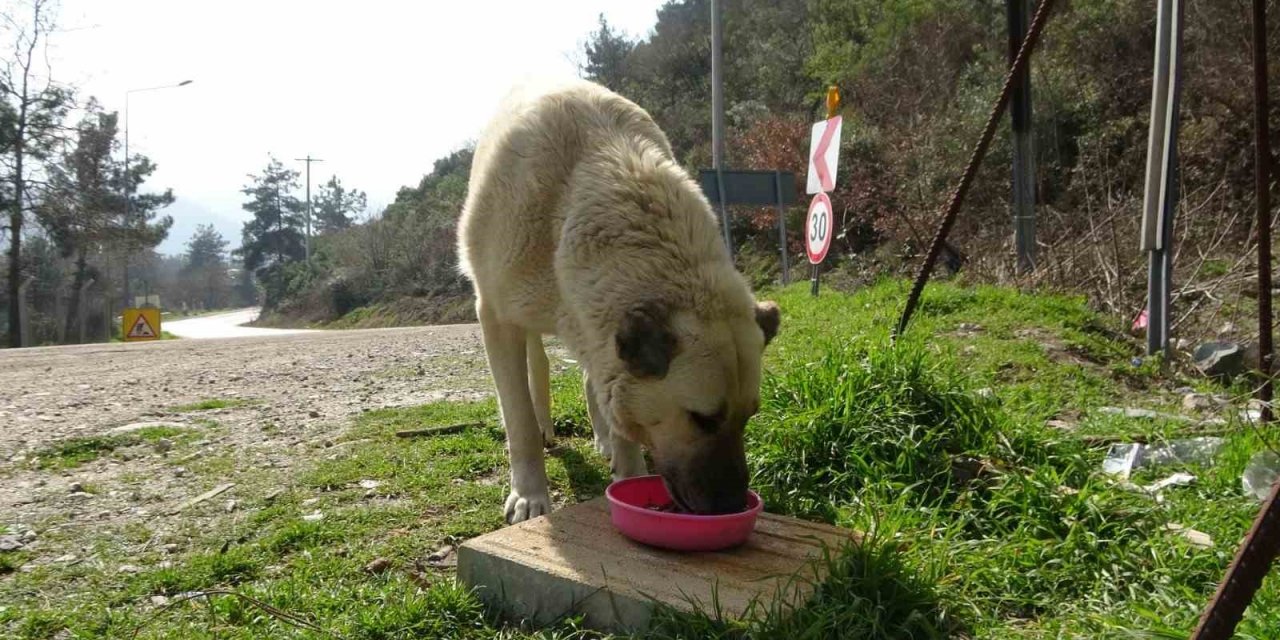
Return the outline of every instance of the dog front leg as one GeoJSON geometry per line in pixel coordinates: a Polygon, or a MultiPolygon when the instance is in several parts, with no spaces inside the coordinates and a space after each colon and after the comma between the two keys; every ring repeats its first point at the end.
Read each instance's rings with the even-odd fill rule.
{"type": "Polygon", "coordinates": [[[478,316],[482,327],[486,352],[498,395],[502,418],[507,438],[511,471],[511,491],[505,502],[504,511],[507,522],[513,524],[548,513],[551,509],[542,443],[543,439],[531,397],[526,359],[526,331],[519,326],[501,323],[480,304],[478,316]]]}
{"type": "Polygon", "coordinates": [[[611,435],[612,458],[611,463],[612,479],[616,480],[648,474],[647,465],[644,458],[641,446],[624,438],[615,431],[611,435]]]}

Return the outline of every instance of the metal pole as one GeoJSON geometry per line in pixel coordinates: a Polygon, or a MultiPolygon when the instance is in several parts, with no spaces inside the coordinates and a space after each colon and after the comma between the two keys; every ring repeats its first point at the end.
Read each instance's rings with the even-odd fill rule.
{"type": "Polygon", "coordinates": [[[720,0],[711,0],[710,6],[711,14],[711,41],[712,127],[712,155],[713,167],[717,172],[718,192],[721,196],[719,209],[725,244],[732,260],[734,253],[730,229],[730,223],[725,202],[722,171],[727,168],[725,148],[722,43],[722,21],[720,0]]]}
{"type": "MultiPolygon", "coordinates": [[[[124,111],[124,169],[125,217],[124,222],[127,227],[132,221],[132,209],[131,205],[132,181],[129,172],[130,159],[129,144],[129,97],[132,93],[182,87],[191,84],[193,80],[185,80],[176,84],[150,87],[129,90],[124,93],[126,97],[124,111]]],[[[122,291],[126,308],[130,304],[129,265],[129,254],[132,247],[126,244],[123,260],[123,284],[122,291]]]]}
{"type": "Polygon", "coordinates": [[[18,299],[14,302],[18,305],[19,313],[19,323],[18,330],[20,343],[19,347],[27,347],[31,346],[30,326],[30,310],[27,299],[27,291],[34,278],[29,276],[18,286],[18,299]]]}
{"type": "MultiPolygon", "coordinates": [[[[129,96],[133,91],[126,91],[126,98],[124,112],[124,173],[125,209],[124,226],[128,227],[131,223],[131,178],[129,174],[129,96]]],[[[130,306],[129,264],[131,247],[126,243],[122,258],[123,264],[123,274],[122,291],[125,307],[130,306]]],[[[84,343],[84,332],[82,328],[80,339],[80,343],[84,343]]]]}
{"type": "MultiPolygon", "coordinates": [[[[1262,421],[1270,421],[1272,353],[1271,260],[1270,234],[1271,220],[1269,192],[1271,166],[1269,128],[1268,83],[1266,53],[1266,0],[1254,0],[1252,16],[1253,56],[1255,98],[1254,103],[1255,137],[1255,185],[1258,234],[1259,368],[1264,380],[1258,396],[1264,402],[1262,421]]],[[[1235,629],[1280,551],[1280,480],[1272,489],[1192,635],[1193,640],[1224,640],[1233,636],[1235,629]]]]}
{"type": "Polygon", "coordinates": [[[1259,370],[1263,379],[1258,398],[1263,404],[1261,420],[1264,424],[1272,420],[1273,372],[1272,297],[1271,218],[1269,190],[1271,171],[1267,66],[1266,55],[1266,0],[1254,0],[1254,39],[1255,93],[1255,183],[1258,236],[1259,370]]]}
{"type": "Polygon", "coordinates": [[[937,231],[914,281],[902,313],[893,333],[895,337],[905,332],[938,257],[946,242],[946,238],[957,217],[964,198],[975,177],[980,163],[987,151],[1011,94],[1014,74],[1027,63],[1052,8],[1054,0],[1041,0],[1018,54],[1007,75],[1000,94],[993,105],[987,121],[965,169],[947,204],[937,231]]]}
{"type": "Polygon", "coordinates": [[[322,162],[322,159],[312,158],[309,154],[304,158],[295,158],[295,161],[305,162],[306,166],[306,233],[305,252],[307,264],[310,264],[311,254],[312,230],[311,182],[310,174],[311,164],[314,162],[322,162]]]}
{"type": "Polygon", "coordinates": [[[311,180],[310,175],[311,159],[308,154],[306,165],[306,231],[305,258],[308,265],[310,264],[311,258],[312,226],[311,191],[311,180]]]}
{"type": "Polygon", "coordinates": [[[775,190],[778,221],[779,236],[781,259],[781,281],[783,286],[789,285],[789,259],[787,245],[787,237],[785,215],[785,211],[783,201],[782,184],[780,171],[775,171],[775,190]]]}
{"type": "MultiPolygon", "coordinates": [[[[86,290],[94,283],[93,279],[82,283],[77,293],[78,299],[78,343],[82,344],[86,342],[87,325],[88,311],[86,301],[86,290]]],[[[108,293],[104,292],[104,302],[110,297],[108,293]]],[[[104,304],[104,315],[108,315],[108,324],[109,322],[109,314],[105,309],[104,304]]]]}
{"type": "MultiPolygon", "coordinates": [[[[1030,65],[1021,68],[1014,78],[1015,86],[1011,99],[1010,110],[1013,138],[1012,181],[1012,209],[1018,273],[1027,273],[1035,268],[1035,230],[1036,226],[1035,209],[1035,171],[1030,65]]],[[[1009,64],[1013,63],[1027,31],[1029,16],[1033,8],[1030,0],[1007,0],[1009,47],[1009,64]]]]}
{"type": "Polygon", "coordinates": [[[1180,48],[1183,20],[1183,0],[1161,0],[1158,7],[1154,78],[1141,249],[1149,253],[1147,350],[1149,354],[1161,353],[1168,355],[1170,345],[1172,253],[1172,246],[1178,189],[1178,157],[1177,153],[1181,76],[1180,48]]]}

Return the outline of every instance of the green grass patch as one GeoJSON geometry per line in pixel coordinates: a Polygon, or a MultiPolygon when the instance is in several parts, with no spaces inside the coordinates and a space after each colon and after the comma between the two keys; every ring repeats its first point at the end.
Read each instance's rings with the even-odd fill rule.
{"type": "Polygon", "coordinates": [[[37,468],[54,470],[75,468],[122,448],[134,446],[167,438],[179,443],[194,439],[198,433],[190,429],[162,426],[154,426],[127,433],[116,435],[74,437],[63,440],[35,452],[36,464],[37,468]]]}
{"type": "Polygon", "coordinates": [[[186,413],[222,409],[244,407],[253,403],[249,400],[238,398],[211,398],[192,403],[170,407],[169,411],[176,413],[186,413]]]}
{"type": "MultiPolygon", "coordinates": [[[[1102,322],[1080,299],[987,287],[929,286],[912,330],[892,346],[887,336],[905,295],[906,284],[888,281],[851,296],[827,291],[815,300],[803,285],[777,293],[784,315],[781,334],[768,353],[760,413],[747,432],[752,482],[771,510],[867,531],[863,544],[829,551],[828,578],[800,608],[761,601],[746,621],[725,620],[714,604],[694,614],[661,611],[652,638],[991,638],[1129,637],[1142,633],[1186,636],[1258,509],[1240,490],[1239,476],[1251,455],[1280,441],[1278,429],[1221,428],[1227,441],[1215,460],[1140,471],[1132,480],[1139,485],[1180,470],[1197,476],[1194,486],[1167,489],[1160,502],[1100,474],[1105,447],[1094,444],[1096,436],[1169,440],[1197,433],[1195,423],[1125,418],[1099,411],[1108,405],[1180,413],[1179,386],[1209,387],[1140,356],[1140,346],[1102,322]],[[1201,549],[1167,528],[1173,524],[1210,534],[1214,547],[1201,549]],[[1070,424],[1066,430],[1045,425],[1050,417],[1070,424]]],[[[488,401],[369,411],[322,457],[298,468],[285,493],[268,503],[240,494],[253,508],[215,530],[192,531],[175,565],[120,577],[85,568],[44,567],[0,580],[0,630],[22,638],[48,637],[64,629],[84,637],[127,637],[141,624],[143,638],[325,637],[295,629],[237,596],[212,595],[153,613],[149,598],[210,589],[230,590],[271,604],[342,638],[584,638],[573,620],[537,633],[493,621],[447,570],[415,568],[431,550],[500,527],[507,472],[496,404],[488,401]],[[454,434],[402,440],[395,431],[460,423],[481,423],[454,434]],[[388,572],[370,576],[362,567],[379,556],[392,562],[388,572]],[[62,590],[60,598],[38,597],[37,583],[62,590]]],[[[571,370],[553,378],[553,408],[560,444],[547,457],[553,493],[571,502],[599,495],[609,480],[606,463],[592,451],[579,373],[571,370]]],[[[1280,584],[1266,582],[1238,631],[1241,638],[1269,638],[1280,625],[1280,584]]],[[[148,538],[146,530],[127,532],[134,541],[148,538]]],[[[209,463],[226,472],[234,459],[209,463]]]]}

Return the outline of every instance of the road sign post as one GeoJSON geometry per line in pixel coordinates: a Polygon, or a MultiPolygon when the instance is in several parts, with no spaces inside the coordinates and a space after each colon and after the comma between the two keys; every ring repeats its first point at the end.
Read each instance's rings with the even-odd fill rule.
{"type": "Polygon", "coordinates": [[[125,309],[123,313],[122,324],[123,338],[126,342],[131,341],[159,340],[161,336],[161,324],[160,309],[152,307],[140,308],[134,307],[125,309]]]}
{"type": "Polygon", "coordinates": [[[842,118],[836,114],[841,101],[838,88],[833,85],[829,87],[826,95],[827,119],[812,126],[806,189],[807,194],[816,194],[810,204],[805,227],[805,246],[811,266],[811,294],[816,297],[819,291],[820,267],[830,248],[834,233],[833,224],[833,209],[827,193],[834,189],[839,156],[840,137],[842,118]]]}
{"type": "Polygon", "coordinates": [[[819,288],[820,266],[829,251],[832,240],[832,207],[829,197],[824,193],[818,193],[811,201],[806,219],[805,232],[806,251],[812,267],[811,284],[811,294],[817,297],[819,288]]]}

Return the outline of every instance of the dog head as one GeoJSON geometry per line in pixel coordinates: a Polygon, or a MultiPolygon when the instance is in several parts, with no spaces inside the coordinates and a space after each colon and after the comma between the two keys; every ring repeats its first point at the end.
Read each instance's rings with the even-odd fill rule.
{"type": "Polygon", "coordinates": [[[751,301],[734,309],[708,314],[667,309],[650,302],[628,309],[615,335],[616,355],[623,371],[610,387],[608,402],[613,419],[611,427],[630,440],[646,447],[678,506],[694,513],[730,513],[744,510],[748,483],[743,434],[748,419],[758,411],[762,352],[779,328],[780,316],[776,303],[751,301]]]}

